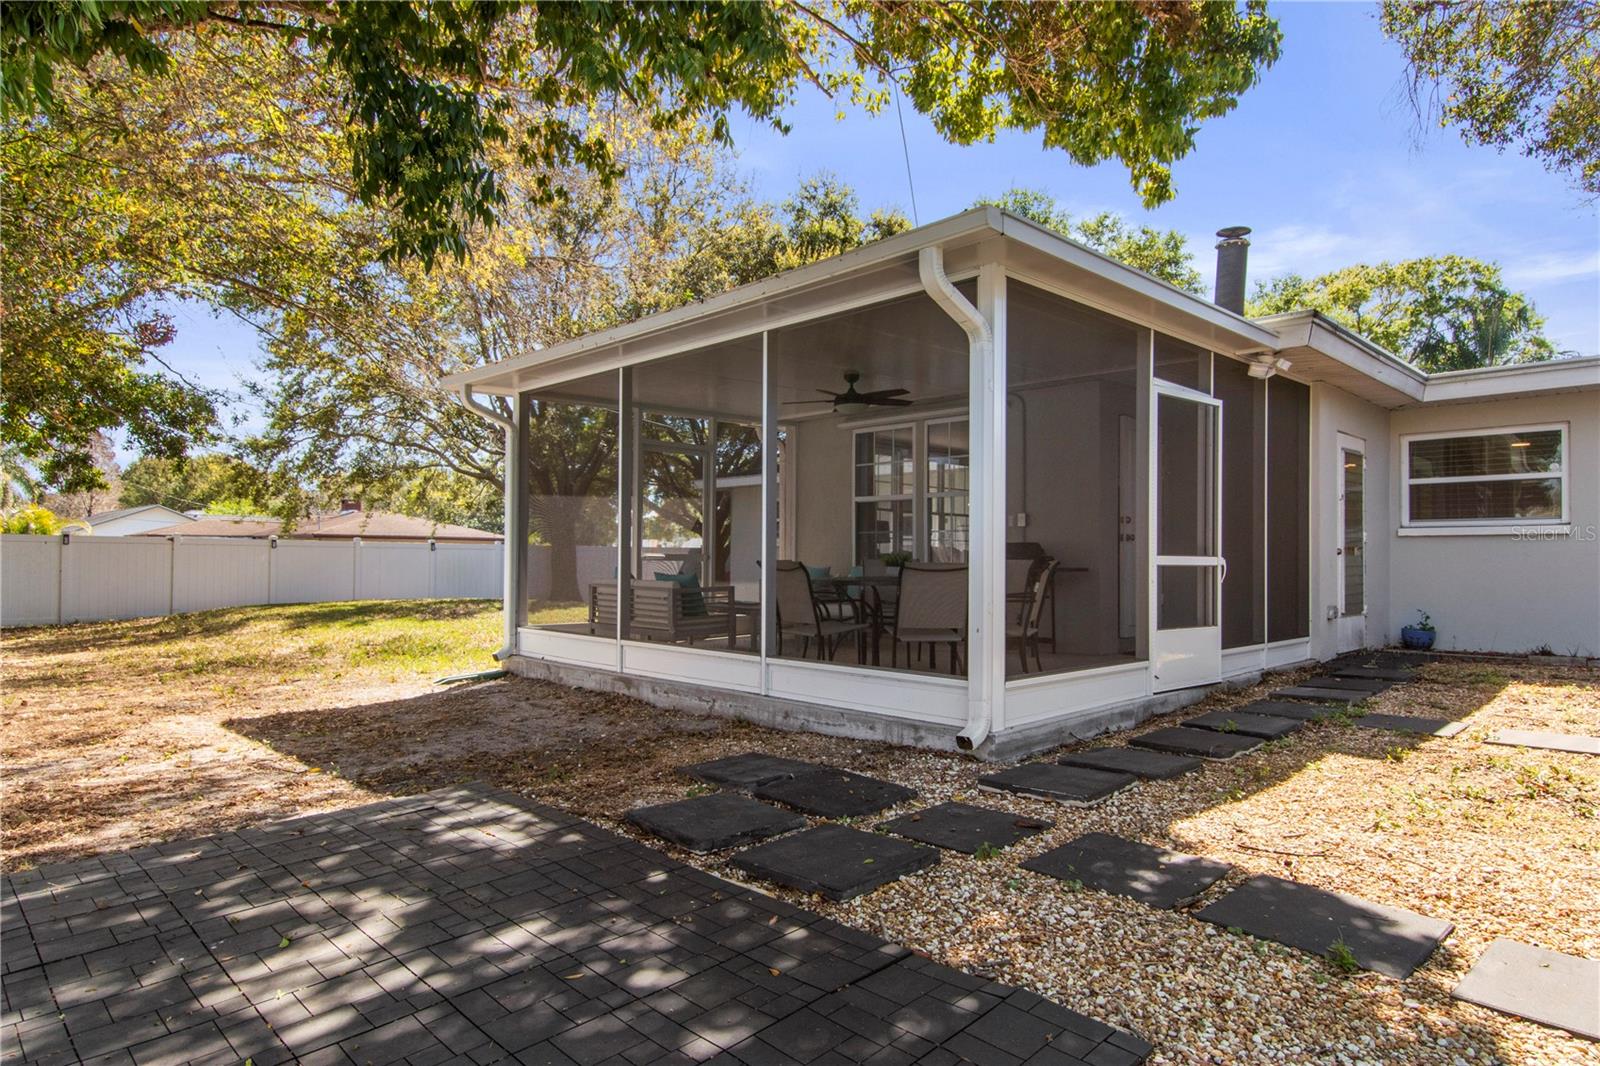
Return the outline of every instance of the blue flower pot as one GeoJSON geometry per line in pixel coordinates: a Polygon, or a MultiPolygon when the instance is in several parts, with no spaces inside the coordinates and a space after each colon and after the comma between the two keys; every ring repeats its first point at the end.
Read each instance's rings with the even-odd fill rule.
{"type": "Polygon", "coordinates": [[[1414,649],[1428,649],[1432,647],[1435,640],[1436,632],[1431,629],[1426,630],[1413,626],[1402,626],[1401,633],[1401,640],[1404,647],[1414,649]]]}

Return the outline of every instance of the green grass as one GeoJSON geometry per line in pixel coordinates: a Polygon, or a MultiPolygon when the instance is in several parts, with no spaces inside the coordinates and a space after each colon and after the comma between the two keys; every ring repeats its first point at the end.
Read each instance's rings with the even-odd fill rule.
{"type": "MultiPolygon", "coordinates": [[[[4,649],[14,665],[34,658],[61,683],[76,669],[72,660],[86,653],[93,655],[96,675],[114,674],[130,682],[175,683],[200,680],[218,686],[265,677],[280,680],[358,675],[380,680],[407,680],[489,668],[502,639],[499,603],[479,600],[416,600],[240,607],[151,619],[38,628],[7,632],[4,649]]],[[[587,616],[582,605],[540,604],[529,619],[534,624],[581,621],[587,616]]]]}

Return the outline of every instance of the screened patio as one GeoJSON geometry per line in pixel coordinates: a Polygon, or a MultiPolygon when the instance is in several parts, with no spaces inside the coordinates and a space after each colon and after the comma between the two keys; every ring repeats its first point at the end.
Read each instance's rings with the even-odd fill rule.
{"type": "Polygon", "coordinates": [[[808,727],[880,735],[873,722],[907,724],[927,743],[979,746],[990,736],[1132,709],[1156,697],[1303,658],[1309,611],[1308,389],[1253,368],[1261,343],[1248,322],[999,212],[977,211],[662,317],[656,329],[599,337],[523,367],[491,366],[462,384],[469,404],[492,392],[512,400],[514,542],[525,542],[508,608],[507,656],[527,669],[620,687],[669,702],[717,702],[752,717],[794,716],[808,727]]]}

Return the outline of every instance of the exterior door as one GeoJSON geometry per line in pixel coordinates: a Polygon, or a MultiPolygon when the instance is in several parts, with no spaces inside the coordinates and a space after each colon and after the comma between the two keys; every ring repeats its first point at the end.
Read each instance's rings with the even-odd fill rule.
{"type": "Polygon", "coordinates": [[[1154,416],[1151,421],[1153,467],[1151,512],[1154,526],[1151,595],[1153,690],[1159,692],[1216,682],[1221,675],[1220,587],[1226,564],[1220,553],[1221,537],[1220,491],[1221,403],[1203,393],[1159,381],[1154,383],[1154,416]]]}
{"type": "Polygon", "coordinates": [[[1365,494],[1365,466],[1364,441],[1341,433],[1337,437],[1339,469],[1333,483],[1339,488],[1336,512],[1338,517],[1337,556],[1337,586],[1339,597],[1337,627],[1337,650],[1341,653],[1363,648],[1366,637],[1365,563],[1366,533],[1364,500],[1365,494]]]}

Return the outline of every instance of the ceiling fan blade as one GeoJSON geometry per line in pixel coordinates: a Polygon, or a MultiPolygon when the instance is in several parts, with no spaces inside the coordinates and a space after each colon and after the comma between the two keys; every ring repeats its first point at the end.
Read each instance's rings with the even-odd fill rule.
{"type": "Polygon", "coordinates": [[[904,399],[886,398],[875,398],[870,395],[864,398],[863,402],[870,406],[908,406],[912,405],[913,401],[904,399]]]}
{"type": "Polygon", "coordinates": [[[814,391],[829,397],[836,401],[845,394],[819,388],[814,391]]]}
{"type": "Polygon", "coordinates": [[[869,402],[878,399],[884,399],[901,396],[908,395],[910,390],[902,388],[893,389],[877,390],[858,394],[865,400],[869,402]]]}
{"type": "Polygon", "coordinates": [[[819,400],[811,401],[807,401],[786,401],[781,405],[785,407],[833,405],[834,400],[819,400]]]}

